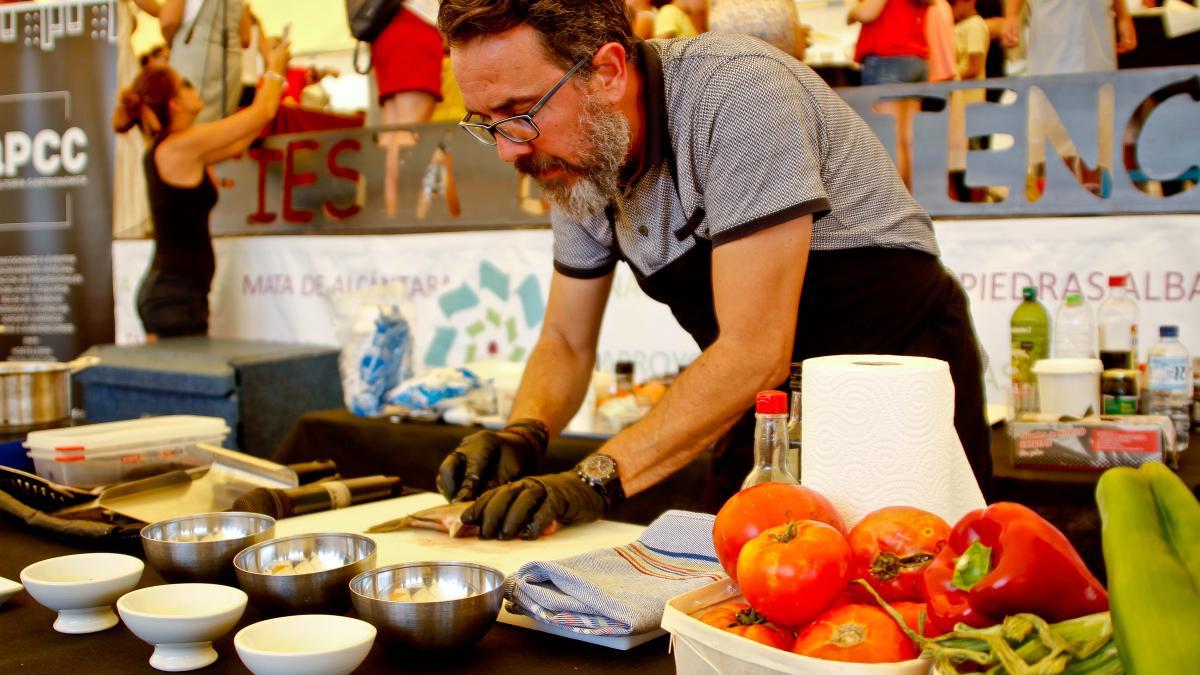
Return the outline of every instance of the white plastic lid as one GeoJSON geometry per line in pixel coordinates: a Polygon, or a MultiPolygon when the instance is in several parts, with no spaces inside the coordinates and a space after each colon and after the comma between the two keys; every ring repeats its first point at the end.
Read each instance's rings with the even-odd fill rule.
{"type": "Polygon", "coordinates": [[[1100,359],[1080,358],[1052,358],[1038,360],[1033,367],[1033,372],[1038,375],[1049,374],[1100,374],[1103,370],[1103,365],[1100,359]]]}
{"type": "Polygon", "coordinates": [[[223,418],[187,415],[164,416],[35,431],[28,434],[25,445],[34,453],[94,453],[158,443],[179,443],[227,435],[230,431],[223,418]]]}

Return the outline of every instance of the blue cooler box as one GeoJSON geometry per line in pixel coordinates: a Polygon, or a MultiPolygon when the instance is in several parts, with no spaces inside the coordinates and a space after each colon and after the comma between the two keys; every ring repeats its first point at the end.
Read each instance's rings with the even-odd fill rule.
{"type": "Polygon", "coordinates": [[[232,431],[224,445],[261,457],[269,457],[296,421],[307,412],[342,407],[343,401],[338,366],[338,350],[325,347],[207,337],[165,338],[151,344],[131,346],[101,345],[90,348],[84,355],[99,357],[100,363],[73,376],[81,386],[85,412],[88,422],[107,422],[153,415],[186,414],[224,418],[232,431]]]}

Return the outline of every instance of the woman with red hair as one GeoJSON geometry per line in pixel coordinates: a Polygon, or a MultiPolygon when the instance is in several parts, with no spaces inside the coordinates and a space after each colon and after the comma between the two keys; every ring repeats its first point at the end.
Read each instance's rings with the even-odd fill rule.
{"type": "Polygon", "coordinates": [[[209,215],[217,200],[217,190],[209,171],[212,165],[243,152],[275,115],[283,88],[289,56],[287,43],[271,41],[263,46],[267,72],[252,104],[228,117],[212,122],[195,122],[204,105],[195,87],[171,68],[151,64],[142,70],[132,84],[120,94],[113,121],[115,130],[124,133],[137,126],[149,142],[144,161],[151,215],[154,226],[155,251],[148,271],[141,283],[137,299],[138,312],[150,342],[160,337],[207,334],[209,313],[207,297],[215,271],[215,259],[209,229],[209,215]]]}

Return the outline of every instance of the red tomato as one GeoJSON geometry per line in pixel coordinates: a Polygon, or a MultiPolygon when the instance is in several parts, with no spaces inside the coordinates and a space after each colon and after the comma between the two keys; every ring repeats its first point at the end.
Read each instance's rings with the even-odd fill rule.
{"type": "Polygon", "coordinates": [[[747,543],[740,554],[738,562],[738,582],[747,602],[771,621],[785,627],[800,627],[825,611],[847,587],[851,558],[849,547],[841,533],[829,525],[811,520],[803,520],[768,529],[747,543]]]}
{"type": "Polygon", "coordinates": [[[739,553],[745,544],[766,529],[801,520],[813,520],[829,524],[844,535],[846,529],[841,517],[831,503],[816,491],[798,485],[779,483],[766,483],[744,489],[729,499],[720,510],[714,523],[713,536],[717,556],[727,574],[736,579],[739,553]]]}
{"type": "Polygon", "coordinates": [[[850,532],[847,538],[853,555],[852,579],[863,578],[887,601],[924,601],[922,578],[924,571],[936,555],[945,546],[951,527],[937,515],[913,507],[894,506],[880,509],[865,516],[850,532]]]}
{"type": "Polygon", "coordinates": [[[930,619],[926,603],[922,602],[906,602],[902,601],[890,603],[893,608],[902,615],[908,628],[917,633],[921,620],[921,615],[924,614],[924,630],[921,634],[927,637],[937,637],[943,633],[936,629],[930,619]]]}
{"type": "Polygon", "coordinates": [[[916,658],[920,651],[911,639],[903,632],[892,618],[880,607],[862,604],[851,604],[834,608],[824,613],[800,632],[791,650],[795,653],[817,658],[847,662],[868,663],[894,663],[916,658]]]}
{"type": "Polygon", "coordinates": [[[761,614],[745,603],[730,602],[710,609],[696,617],[705,623],[763,644],[785,650],[789,650],[793,640],[793,633],[772,626],[761,614]]]}

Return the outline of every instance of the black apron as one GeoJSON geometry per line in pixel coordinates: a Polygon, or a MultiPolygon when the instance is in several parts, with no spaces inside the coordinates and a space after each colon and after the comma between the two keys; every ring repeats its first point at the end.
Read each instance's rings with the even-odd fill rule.
{"type": "MultiPolygon", "coordinates": [[[[990,495],[992,464],[990,452],[991,432],[985,418],[983,368],[964,290],[934,255],[910,249],[859,248],[833,251],[810,251],[800,302],[792,357],[793,363],[817,356],[864,353],[922,356],[947,360],[955,387],[955,426],[985,498],[990,495]]],[[[715,341],[719,333],[712,291],[712,243],[694,234],[705,215],[703,207],[694,210],[685,227],[674,234],[682,240],[692,236],[696,244],[681,257],[649,276],[642,275],[634,264],[630,266],[641,289],[650,297],[667,305],[680,324],[704,350],[715,341]]],[[[705,507],[713,513],[737,491],[753,464],[754,414],[751,407],[713,447],[711,472],[705,491],[705,507]]],[[[610,225],[617,227],[610,209],[610,225]]],[[[786,381],[776,387],[786,391],[786,381]]],[[[620,258],[628,260],[617,245],[620,258]]]]}

